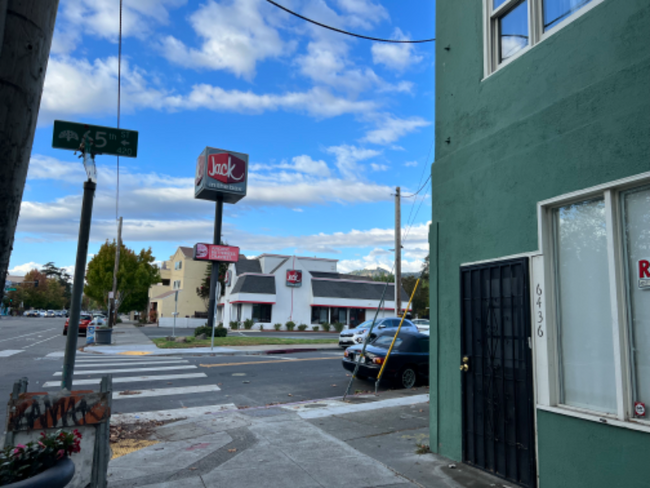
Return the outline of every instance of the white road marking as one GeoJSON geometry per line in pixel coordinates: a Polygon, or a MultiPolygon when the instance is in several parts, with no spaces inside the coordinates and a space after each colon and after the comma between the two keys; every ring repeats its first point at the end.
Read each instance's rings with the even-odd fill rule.
{"type": "MultiPolygon", "coordinates": [[[[178,374],[168,375],[146,376],[122,377],[113,378],[112,383],[118,383],[141,382],[187,379],[196,378],[204,378],[208,375],[204,373],[191,373],[189,374],[178,374]]],[[[101,380],[99,377],[95,379],[90,379],[74,380],[73,387],[81,385],[90,385],[99,384],[101,380]]],[[[52,387],[60,387],[60,381],[50,381],[45,383],[41,386],[45,388],[52,387]]]]}
{"type": "MultiPolygon", "coordinates": [[[[103,374],[126,373],[158,371],[164,371],[184,369],[195,369],[198,367],[194,365],[184,365],[182,366],[161,367],[143,368],[121,369],[98,370],[84,371],[75,371],[74,374],[76,375],[103,374]]],[[[56,372],[53,376],[61,376],[63,372],[56,372]]]]}
{"type": "Polygon", "coordinates": [[[75,362],[75,367],[83,368],[109,366],[143,365],[156,364],[177,364],[188,363],[188,360],[162,360],[160,361],[140,361],[118,362],[108,362],[98,363],[94,362],[90,363],[86,362],[75,362]]]}
{"type": "MultiPolygon", "coordinates": [[[[122,362],[145,361],[175,360],[184,359],[179,356],[129,356],[115,355],[99,356],[92,354],[76,355],[76,364],[83,363],[92,363],[101,364],[107,362],[118,361],[122,362]]],[[[52,355],[59,354],[63,357],[64,352],[59,353],[52,353],[52,355]]]]}
{"type": "Polygon", "coordinates": [[[168,388],[141,390],[126,390],[127,394],[122,394],[125,392],[117,392],[113,394],[113,400],[121,399],[138,398],[175,395],[183,395],[197,393],[214,392],[222,390],[216,385],[201,385],[197,386],[168,388]],[[139,392],[134,395],[133,392],[139,392]]]}
{"type": "Polygon", "coordinates": [[[55,338],[59,337],[59,334],[56,335],[43,340],[25,346],[25,348],[28,348],[39,344],[50,340],[55,338]]]}
{"type": "Polygon", "coordinates": [[[53,352],[46,355],[46,357],[63,357],[65,356],[65,352],[63,351],[56,351],[58,352],[53,352]]]}
{"type": "Polygon", "coordinates": [[[203,416],[207,414],[231,410],[237,410],[237,406],[232,403],[226,404],[200,407],[196,407],[145,412],[121,414],[111,414],[111,424],[129,424],[144,421],[159,420],[167,420],[180,419],[199,416],[203,416]]]}
{"type": "Polygon", "coordinates": [[[19,353],[24,352],[24,350],[2,350],[4,351],[0,351],[0,357],[9,357],[19,353]]]}
{"type": "Polygon", "coordinates": [[[20,338],[25,337],[36,334],[41,334],[46,331],[53,330],[57,329],[55,328],[50,328],[48,329],[42,330],[35,332],[30,333],[17,336],[0,340],[0,342],[3,342],[13,340],[20,338]]]}
{"type": "MultiPolygon", "coordinates": [[[[429,394],[423,394],[404,397],[396,398],[361,404],[350,404],[338,405],[316,409],[303,409],[295,412],[303,419],[312,419],[359,412],[392,407],[425,403],[429,401],[429,394]]],[[[281,407],[290,410],[296,411],[292,407],[281,407]]]]}

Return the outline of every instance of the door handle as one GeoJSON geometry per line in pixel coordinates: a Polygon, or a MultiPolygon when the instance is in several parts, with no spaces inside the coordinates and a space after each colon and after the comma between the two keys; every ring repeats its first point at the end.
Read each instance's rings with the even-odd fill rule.
{"type": "Polygon", "coordinates": [[[468,372],[469,368],[468,362],[469,364],[469,358],[466,356],[465,355],[462,359],[462,363],[463,363],[460,367],[460,371],[463,372],[468,372]]]}

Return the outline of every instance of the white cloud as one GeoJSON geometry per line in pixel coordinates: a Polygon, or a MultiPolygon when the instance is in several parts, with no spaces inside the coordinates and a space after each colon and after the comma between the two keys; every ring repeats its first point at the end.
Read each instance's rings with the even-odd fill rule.
{"type": "Polygon", "coordinates": [[[409,161],[411,162],[406,162],[405,161],[404,166],[409,167],[416,167],[418,166],[418,162],[416,161],[409,161]]]}
{"type": "Polygon", "coordinates": [[[284,169],[291,169],[298,172],[312,174],[317,176],[326,177],[330,175],[330,171],[326,162],[322,160],[315,161],[309,155],[302,155],[292,158],[293,164],[282,163],[276,167],[284,169]]]}
{"type": "Polygon", "coordinates": [[[361,161],[374,157],[382,153],[376,150],[361,148],[350,145],[341,145],[327,148],[327,152],[336,155],[336,164],[342,176],[347,179],[357,179],[360,175],[361,171],[357,163],[361,161]]]}
{"type": "Polygon", "coordinates": [[[300,213],[304,212],[303,211],[303,209],[299,208],[294,208],[293,211],[300,213]]]}
{"type": "Polygon", "coordinates": [[[371,169],[374,171],[380,172],[381,171],[387,171],[389,168],[389,166],[382,164],[371,163],[371,169]]]}
{"type": "Polygon", "coordinates": [[[195,32],[203,41],[201,49],[189,48],[181,41],[172,36],[167,36],[162,40],[161,49],[164,56],[172,62],[185,67],[219,70],[223,69],[250,80],[254,77],[256,64],[263,60],[289,54],[293,49],[293,43],[284,43],[275,29],[268,25],[259,10],[261,4],[260,0],[239,0],[221,4],[210,0],[191,15],[189,20],[195,32]]]}
{"type": "Polygon", "coordinates": [[[391,115],[387,114],[382,117],[374,117],[378,120],[376,129],[367,132],[361,141],[384,145],[390,144],[402,137],[423,127],[429,126],[431,123],[420,117],[412,117],[405,119],[401,119],[391,115]]]}
{"type": "MultiPolygon", "coordinates": [[[[333,117],[348,113],[368,113],[378,108],[375,101],[358,101],[337,96],[330,92],[327,88],[317,87],[301,92],[287,92],[280,94],[258,94],[251,91],[229,90],[206,84],[194,85],[188,94],[174,94],[150,81],[152,77],[146,72],[123,61],[122,70],[122,110],[127,113],[146,108],[169,111],[206,109],[221,112],[233,112],[255,114],[280,110],[306,113],[311,116],[319,118],[333,117]]],[[[92,63],[85,59],[76,59],[66,56],[57,56],[50,58],[39,116],[39,123],[49,123],[52,119],[74,115],[86,115],[99,116],[115,113],[117,101],[117,58],[97,59],[92,63]]]]}
{"type": "MultiPolygon", "coordinates": [[[[65,54],[74,50],[83,33],[117,42],[119,31],[119,12],[118,5],[115,0],[65,0],[61,5],[52,47],[52,53],[65,54]]],[[[124,2],[122,14],[122,34],[124,38],[132,36],[142,39],[147,39],[157,25],[167,25],[169,21],[169,10],[185,4],[187,0],[137,0],[139,1],[124,2]]]]}
{"type": "Polygon", "coordinates": [[[8,271],[9,275],[18,276],[24,276],[30,271],[34,269],[40,270],[43,265],[35,262],[29,262],[24,264],[15,266],[8,271]]]}
{"type": "MultiPolygon", "coordinates": [[[[415,49],[413,44],[375,43],[374,43],[371,48],[373,62],[376,64],[381,64],[396,71],[404,71],[409,67],[420,62],[424,57],[415,54],[415,49]]],[[[405,36],[399,28],[396,28],[393,33],[393,39],[398,40],[407,40],[410,38],[405,36]]]]}
{"type": "Polygon", "coordinates": [[[346,18],[348,24],[352,26],[368,29],[372,28],[374,24],[378,23],[384,20],[389,20],[390,16],[383,6],[369,0],[337,0],[338,6],[349,15],[346,18]]]}

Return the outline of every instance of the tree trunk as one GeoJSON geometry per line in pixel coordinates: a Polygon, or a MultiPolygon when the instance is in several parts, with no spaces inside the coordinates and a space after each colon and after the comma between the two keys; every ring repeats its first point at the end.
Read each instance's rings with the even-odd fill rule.
{"type": "Polygon", "coordinates": [[[59,0],[0,0],[0,22],[4,21],[4,33],[0,47],[0,203],[0,281],[0,301],[3,295],[4,282],[10,259],[30,157],[57,12],[59,0]]]}

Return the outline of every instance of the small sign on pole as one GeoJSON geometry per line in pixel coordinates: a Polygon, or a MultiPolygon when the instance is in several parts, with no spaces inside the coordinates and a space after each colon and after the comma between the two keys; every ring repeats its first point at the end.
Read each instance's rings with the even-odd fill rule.
{"type": "Polygon", "coordinates": [[[240,249],[234,246],[226,246],[201,243],[196,243],[193,249],[193,259],[203,261],[232,262],[238,262],[240,249]]]}
{"type": "Polygon", "coordinates": [[[138,138],[138,132],[136,131],[78,123],[55,120],[54,125],[52,148],[57,148],[77,151],[83,139],[86,135],[92,139],[92,147],[91,152],[94,154],[102,154],[137,158],[138,138]]]}

